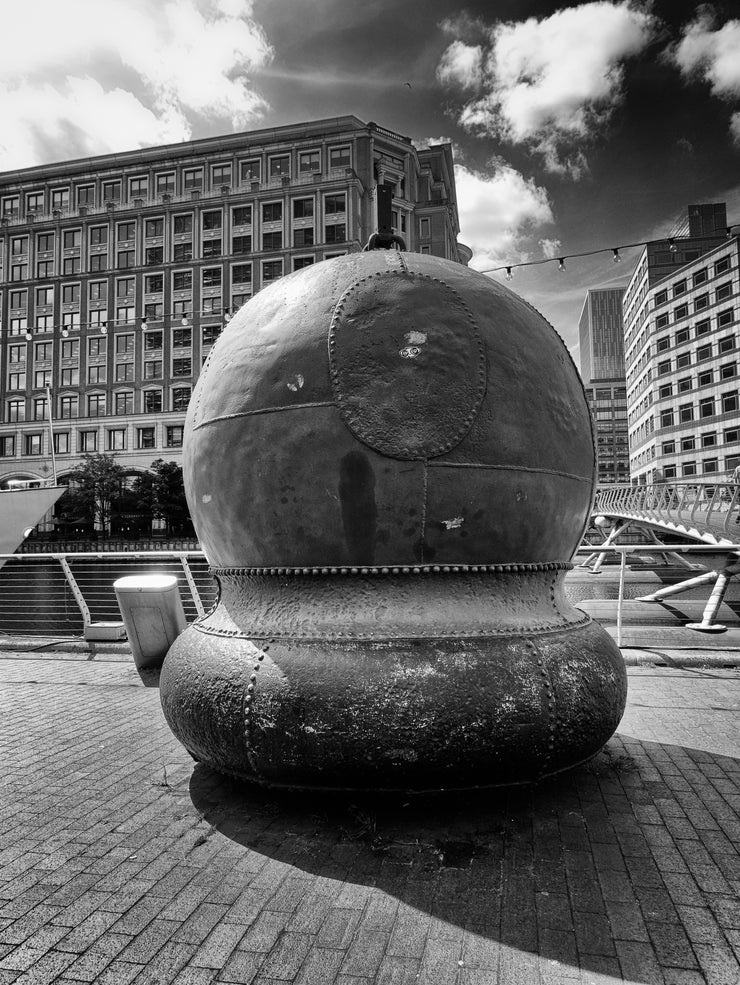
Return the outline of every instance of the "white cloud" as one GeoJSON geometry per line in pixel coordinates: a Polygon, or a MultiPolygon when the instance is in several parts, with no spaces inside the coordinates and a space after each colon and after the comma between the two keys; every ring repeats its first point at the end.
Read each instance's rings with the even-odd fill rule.
{"type": "Polygon", "coordinates": [[[450,44],[443,54],[442,59],[437,69],[437,76],[440,81],[447,84],[451,83],[456,84],[463,88],[476,88],[482,80],[482,63],[483,49],[478,45],[468,45],[461,41],[457,40],[450,44]]]}
{"type": "Polygon", "coordinates": [[[710,10],[704,9],[686,29],[683,37],[674,50],[673,58],[684,75],[700,74],[711,86],[712,92],[719,97],[732,98],[740,96],[740,20],[729,21],[717,30],[713,30],[713,20],[710,10]]]}
{"type": "Polygon", "coordinates": [[[530,257],[525,247],[528,237],[539,228],[553,222],[553,216],[546,191],[525,178],[515,169],[500,161],[493,161],[490,174],[482,174],[459,164],[454,166],[461,231],[460,240],[472,248],[473,256],[470,266],[478,270],[520,262],[530,257]]]}
{"type": "Polygon", "coordinates": [[[558,256],[561,250],[561,241],[557,239],[541,238],[539,242],[544,257],[548,259],[552,259],[558,256]]]}
{"type": "MultiPolygon", "coordinates": [[[[577,177],[585,170],[586,160],[575,147],[600,132],[620,99],[623,79],[623,62],[643,50],[652,36],[653,18],[624,2],[597,1],[563,9],[539,21],[534,17],[518,23],[498,23],[491,28],[481,67],[481,86],[478,96],[463,106],[459,120],[467,128],[530,147],[540,154],[549,170],[577,177]]],[[[459,82],[453,67],[460,66],[461,58],[454,42],[444,51],[442,81],[459,82]]],[[[462,67],[457,74],[465,76],[462,67]]]]}
{"type": "Polygon", "coordinates": [[[249,84],[248,73],[268,63],[273,51],[252,15],[252,0],[169,0],[156,4],[140,0],[38,0],[32,3],[18,4],[3,24],[3,57],[0,67],[0,104],[3,110],[0,167],[17,167],[70,156],[64,142],[56,146],[55,135],[70,134],[74,145],[86,148],[84,153],[97,153],[189,138],[194,116],[207,116],[239,129],[260,116],[265,104],[249,84]]]}

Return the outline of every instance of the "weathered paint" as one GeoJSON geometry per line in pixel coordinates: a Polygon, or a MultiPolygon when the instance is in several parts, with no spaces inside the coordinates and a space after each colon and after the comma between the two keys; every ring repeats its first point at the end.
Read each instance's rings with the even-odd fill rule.
{"type": "Polygon", "coordinates": [[[624,708],[627,681],[620,653],[604,631],[566,601],[562,584],[566,562],[581,539],[595,485],[595,457],[588,409],[580,380],[562,342],[537,312],[488,278],[435,257],[381,252],[343,257],[300,271],[261,292],[234,317],[209,357],[189,407],[184,448],[186,486],[196,528],[221,587],[219,604],[178,638],[165,660],[161,681],[162,706],[173,730],[193,755],[226,772],[272,785],[428,789],[529,781],[566,768],[593,754],[614,731],[624,708]]]}

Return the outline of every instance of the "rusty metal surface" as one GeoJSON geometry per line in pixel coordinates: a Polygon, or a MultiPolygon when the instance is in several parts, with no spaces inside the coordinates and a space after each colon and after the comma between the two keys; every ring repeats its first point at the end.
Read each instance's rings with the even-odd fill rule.
{"type": "Polygon", "coordinates": [[[382,251],[351,255],[310,267],[258,293],[231,322],[212,351],[188,411],[184,449],[186,488],[197,533],[221,586],[218,605],[179,637],[165,659],[159,690],[170,727],[194,756],[223,771],[269,785],[423,790],[531,781],[574,765],[596,752],[617,727],[626,699],[626,676],[620,652],[605,631],[566,600],[563,574],[588,519],[595,479],[595,453],[587,401],[577,373],[563,342],[539,314],[505,288],[459,265],[427,256],[382,251]]]}
{"type": "Polygon", "coordinates": [[[593,492],[595,460],[588,406],[578,374],[562,341],[539,314],[505,288],[461,266],[429,256],[383,252],[340,257],[290,276],[262,291],[235,316],[215,346],[196,387],[185,424],[184,459],[187,492],[203,548],[212,564],[234,566],[531,562],[570,557],[579,542],[593,492]]]}

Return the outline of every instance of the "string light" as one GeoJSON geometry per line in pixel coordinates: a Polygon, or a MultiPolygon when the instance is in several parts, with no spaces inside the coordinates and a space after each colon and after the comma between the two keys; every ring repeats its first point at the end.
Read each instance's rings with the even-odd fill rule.
{"type": "MultiPolygon", "coordinates": [[[[507,280],[511,280],[513,276],[513,269],[518,268],[536,266],[557,262],[559,271],[566,272],[565,262],[570,259],[578,259],[611,253],[613,262],[617,263],[622,261],[621,251],[649,246],[658,246],[666,244],[671,253],[675,253],[678,247],[674,238],[663,238],[665,239],[636,242],[623,244],[617,247],[601,248],[555,257],[550,257],[517,263],[511,263],[495,267],[481,269],[479,272],[485,274],[491,273],[504,272],[507,280]]],[[[700,237],[694,236],[688,238],[693,242],[709,241],[717,243],[717,235],[700,237]]],[[[740,227],[739,222],[726,227],[728,239],[738,234],[734,231],[740,227]]]]}

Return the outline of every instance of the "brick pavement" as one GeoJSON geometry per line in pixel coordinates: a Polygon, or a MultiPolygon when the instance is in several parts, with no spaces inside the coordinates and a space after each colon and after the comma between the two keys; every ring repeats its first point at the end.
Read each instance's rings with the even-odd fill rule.
{"type": "Polygon", "coordinates": [[[191,762],[164,724],[156,688],[143,686],[126,655],[0,653],[0,985],[206,983],[326,985],[603,985],[622,981],[671,985],[739,985],[740,975],[740,670],[632,667],[629,706],[618,734],[594,762],[542,786],[452,797],[371,799],[280,795],[234,784],[191,762]]]}

